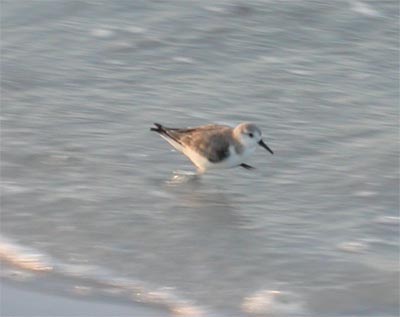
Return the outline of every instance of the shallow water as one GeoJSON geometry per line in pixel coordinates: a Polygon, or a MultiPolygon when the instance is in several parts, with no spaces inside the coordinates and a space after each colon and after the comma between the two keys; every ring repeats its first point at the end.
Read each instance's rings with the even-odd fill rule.
{"type": "Polygon", "coordinates": [[[398,312],[399,207],[398,128],[398,3],[394,1],[251,1],[253,2],[207,1],[197,2],[161,1],[2,1],[2,109],[1,113],[2,235],[0,254],[6,262],[1,276],[36,284],[60,294],[71,293],[106,297],[111,301],[131,301],[159,307],[173,314],[211,316],[396,316],[398,312]],[[260,148],[249,163],[257,170],[234,169],[207,174],[198,179],[190,176],[193,166],[148,129],[154,121],[177,127],[211,123],[235,124],[251,120],[261,127],[274,156],[260,148]]]}

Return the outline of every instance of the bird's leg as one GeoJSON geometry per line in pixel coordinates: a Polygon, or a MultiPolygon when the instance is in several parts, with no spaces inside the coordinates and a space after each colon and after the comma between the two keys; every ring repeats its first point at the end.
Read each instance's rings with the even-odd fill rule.
{"type": "Polygon", "coordinates": [[[255,168],[251,166],[244,163],[240,164],[240,166],[246,169],[255,169],[255,168]]]}

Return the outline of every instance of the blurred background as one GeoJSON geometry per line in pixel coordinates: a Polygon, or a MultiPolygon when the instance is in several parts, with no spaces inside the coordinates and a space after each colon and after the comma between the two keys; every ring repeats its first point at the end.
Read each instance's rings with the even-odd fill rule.
{"type": "Polygon", "coordinates": [[[394,0],[375,1],[359,0],[159,1],[56,1],[2,0],[1,5],[1,200],[2,316],[90,316],[398,316],[399,265],[399,149],[398,145],[399,67],[399,2],[394,0]],[[247,120],[258,124],[275,155],[259,150],[248,163],[258,168],[252,171],[236,169],[210,173],[195,181],[186,175],[195,170],[188,161],[149,129],[153,122],[179,127],[216,123],[234,125],[247,120]]]}

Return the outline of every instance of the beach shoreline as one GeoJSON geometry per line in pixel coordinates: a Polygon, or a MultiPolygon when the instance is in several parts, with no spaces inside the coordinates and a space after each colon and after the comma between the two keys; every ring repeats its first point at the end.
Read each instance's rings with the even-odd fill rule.
{"type": "Polygon", "coordinates": [[[50,294],[30,287],[26,288],[19,284],[1,280],[0,305],[0,316],[5,317],[26,317],[24,316],[59,317],[63,316],[74,317],[92,316],[105,317],[117,316],[120,317],[146,317],[169,316],[168,312],[163,313],[155,309],[149,307],[145,307],[134,303],[132,305],[116,303],[90,298],[84,298],[80,299],[56,294],[50,294]]]}

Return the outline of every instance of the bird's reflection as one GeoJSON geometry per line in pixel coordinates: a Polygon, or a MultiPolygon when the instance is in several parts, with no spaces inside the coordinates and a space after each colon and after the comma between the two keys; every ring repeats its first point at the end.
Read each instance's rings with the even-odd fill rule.
{"type": "Polygon", "coordinates": [[[224,186],[223,182],[219,182],[213,183],[211,178],[204,179],[204,176],[200,176],[195,173],[175,171],[170,180],[166,182],[166,191],[173,195],[175,202],[176,210],[182,210],[193,219],[203,222],[208,222],[212,225],[242,226],[250,221],[241,211],[240,205],[236,199],[237,193],[227,190],[224,186]]]}
{"type": "Polygon", "coordinates": [[[177,186],[184,184],[187,184],[200,181],[200,177],[197,173],[179,170],[175,171],[174,170],[170,179],[166,181],[166,184],[172,186],[176,185],[177,186]]]}

